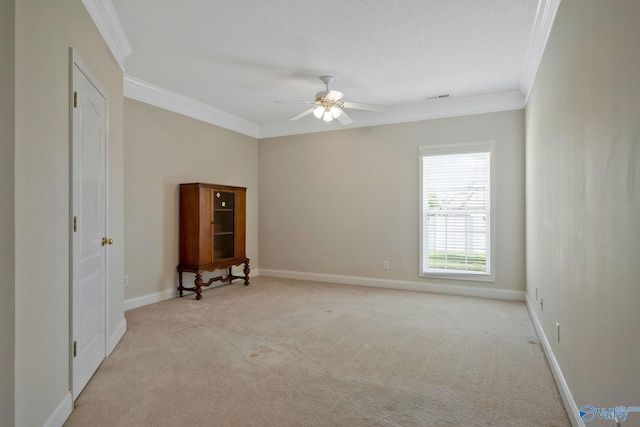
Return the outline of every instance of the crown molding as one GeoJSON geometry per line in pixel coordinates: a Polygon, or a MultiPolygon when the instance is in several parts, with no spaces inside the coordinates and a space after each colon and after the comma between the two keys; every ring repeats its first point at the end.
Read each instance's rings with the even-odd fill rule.
{"type": "MultiPolygon", "coordinates": [[[[347,126],[319,121],[306,121],[274,123],[260,126],[255,123],[219,109],[128,75],[124,74],[124,96],[143,102],[256,138],[265,138],[398,123],[510,110],[524,108],[527,101],[549,37],[556,14],[561,0],[540,0],[537,11],[520,81],[519,90],[467,97],[433,100],[418,104],[387,107],[384,112],[366,117],[359,117],[356,123],[347,126]]],[[[124,72],[124,58],[130,55],[133,51],[111,0],[81,0],[97,27],[119,65],[124,72]]]]}
{"type": "Polygon", "coordinates": [[[392,124],[443,118],[521,109],[525,106],[524,97],[519,90],[508,91],[474,96],[433,100],[421,103],[387,107],[383,112],[367,114],[366,117],[359,117],[352,125],[344,126],[334,122],[328,123],[315,119],[283,122],[260,126],[259,139],[265,138],[301,134],[392,124]]]}
{"type": "Polygon", "coordinates": [[[81,0],[97,27],[102,36],[122,70],[124,71],[124,58],[130,55],[133,51],[126,34],[111,0],[81,0]]]}
{"type": "Polygon", "coordinates": [[[259,132],[259,128],[257,124],[201,102],[168,90],[158,86],[125,74],[124,77],[124,96],[133,99],[171,111],[227,129],[258,139],[259,132]]]}
{"type": "Polygon", "coordinates": [[[525,59],[525,63],[521,77],[519,88],[525,99],[525,106],[527,101],[546,46],[561,0],[540,0],[539,3],[525,59]]]}
{"type": "Polygon", "coordinates": [[[136,100],[258,139],[338,130],[383,125],[486,113],[520,109],[524,108],[524,98],[519,90],[465,97],[426,101],[422,103],[388,107],[381,113],[364,114],[351,125],[343,126],[335,121],[329,123],[313,118],[309,118],[297,121],[287,121],[259,126],[255,123],[209,105],[142,80],[125,74],[124,79],[124,96],[136,100]]]}

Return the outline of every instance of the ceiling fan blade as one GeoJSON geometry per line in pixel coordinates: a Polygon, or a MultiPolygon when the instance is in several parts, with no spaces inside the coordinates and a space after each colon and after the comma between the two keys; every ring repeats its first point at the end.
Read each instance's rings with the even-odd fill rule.
{"type": "Polygon", "coordinates": [[[380,105],[364,104],[360,103],[348,102],[343,102],[343,108],[356,109],[370,111],[378,112],[382,112],[384,109],[384,107],[380,105]]]}
{"type": "Polygon", "coordinates": [[[343,125],[348,125],[354,122],[353,121],[343,110],[342,112],[337,118],[338,121],[343,125]]]}
{"type": "Polygon", "coordinates": [[[289,119],[291,121],[297,120],[313,112],[313,108],[311,108],[289,119]]]}
{"type": "Polygon", "coordinates": [[[344,95],[344,93],[335,90],[331,90],[325,97],[325,99],[333,101],[337,101],[341,99],[344,95]]]}
{"type": "Polygon", "coordinates": [[[313,101],[305,102],[307,101],[275,101],[275,103],[288,104],[315,104],[315,102],[313,101]]]}

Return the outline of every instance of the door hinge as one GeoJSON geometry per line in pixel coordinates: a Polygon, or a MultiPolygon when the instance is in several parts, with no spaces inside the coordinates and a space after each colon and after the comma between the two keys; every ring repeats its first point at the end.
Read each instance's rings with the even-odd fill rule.
{"type": "Polygon", "coordinates": [[[74,91],[73,100],[73,104],[74,108],[77,108],[77,100],[78,92],[76,91],[74,91]]]}
{"type": "Polygon", "coordinates": [[[77,216],[74,216],[73,221],[73,231],[76,232],[77,230],[77,216]]]}
{"type": "Polygon", "coordinates": [[[76,357],[77,355],[77,341],[74,341],[73,346],[73,356],[76,357]]]}

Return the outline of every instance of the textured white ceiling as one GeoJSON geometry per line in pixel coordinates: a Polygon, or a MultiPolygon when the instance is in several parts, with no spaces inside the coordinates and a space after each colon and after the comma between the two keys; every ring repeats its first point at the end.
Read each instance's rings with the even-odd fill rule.
{"type": "MultiPolygon", "coordinates": [[[[517,90],[519,85],[539,0],[220,0],[112,0],[133,49],[133,54],[124,60],[127,74],[202,102],[263,126],[273,126],[304,110],[305,106],[273,104],[278,100],[313,100],[315,93],[324,88],[317,76],[335,75],[334,88],[344,92],[347,101],[381,104],[393,111],[394,107],[428,102],[425,98],[441,94],[450,94],[455,98],[517,90]]],[[[348,110],[354,120],[372,114],[386,114],[348,110]]],[[[308,115],[299,122],[318,120],[308,115]]]]}

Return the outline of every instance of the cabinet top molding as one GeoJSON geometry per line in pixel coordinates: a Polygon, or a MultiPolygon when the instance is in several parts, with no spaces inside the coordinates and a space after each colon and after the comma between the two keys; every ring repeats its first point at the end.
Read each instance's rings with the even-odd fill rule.
{"type": "Polygon", "coordinates": [[[246,190],[246,187],[231,186],[206,183],[183,183],[179,185],[182,186],[198,186],[208,188],[212,188],[224,190],[231,190],[229,191],[238,190],[246,190]]]}

